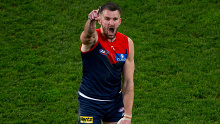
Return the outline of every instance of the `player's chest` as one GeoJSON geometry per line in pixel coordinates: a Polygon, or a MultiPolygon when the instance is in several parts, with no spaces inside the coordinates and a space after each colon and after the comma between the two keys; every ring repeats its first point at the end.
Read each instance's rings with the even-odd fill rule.
{"type": "Polygon", "coordinates": [[[125,62],[127,58],[127,49],[125,45],[115,42],[112,43],[108,42],[103,42],[99,43],[101,44],[101,49],[99,49],[99,53],[106,56],[112,64],[114,64],[118,62],[125,62]]]}

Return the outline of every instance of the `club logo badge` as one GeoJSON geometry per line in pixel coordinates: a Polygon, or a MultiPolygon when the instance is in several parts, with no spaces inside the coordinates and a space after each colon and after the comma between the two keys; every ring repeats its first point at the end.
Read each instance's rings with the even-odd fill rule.
{"type": "Polygon", "coordinates": [[[125,111],[124,107],[122,107],[117,111],[120,112],[124,112],[125,111]]]}
{"type": "Polygon", "coordinates": [[[104,49],[100,49],[99,52],[103,55],[110,55],[110,52],[109,51],[104,49]]]}

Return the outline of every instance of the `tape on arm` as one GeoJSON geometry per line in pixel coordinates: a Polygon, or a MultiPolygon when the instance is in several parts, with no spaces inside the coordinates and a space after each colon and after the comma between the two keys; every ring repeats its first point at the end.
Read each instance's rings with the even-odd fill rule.
{"type": "Polygon", "coordinates": [[[129,119],[131,120],[132,118],[132,116],[128,115],[127,116],[125,113],[124,118],[129,119]]]}
{"type": "Polygon", "coordinates": [[[132,118],[132,116],[128,115],[125,114],[124,117],[119,120],[117,124],[121,124],[119,123],[123,120],[131,120],[132,118]]]}

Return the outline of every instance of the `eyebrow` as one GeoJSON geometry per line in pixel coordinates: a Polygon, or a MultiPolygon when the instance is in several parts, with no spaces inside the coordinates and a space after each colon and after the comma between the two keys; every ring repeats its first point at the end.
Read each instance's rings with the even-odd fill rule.
{"type": "MultiPolygon", "coordinates": [[[[111,19],[111,18],[106,16],[103,18],[107,19],[111,19]]],[[[114,17],[112,19],[120,19],[118,17],[114,17]]]]}

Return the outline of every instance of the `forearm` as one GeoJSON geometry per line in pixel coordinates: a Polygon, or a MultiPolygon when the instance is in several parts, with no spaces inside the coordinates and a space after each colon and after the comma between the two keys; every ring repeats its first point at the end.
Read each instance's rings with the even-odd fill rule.
{"type": "Polygon", "coordinates": [[[96,22],[97,21],[93,20],[88,19],[86,23],[84,28],[84,32],[87,36],[91,36],[95,33],[96,29],[96,22]]]}
{"type": "Polygon", "coordinates": [[[97,37],[95,37],[96,35],[96,20],[97,22],[100,18],[98,12],[98,10],[94,10],[88,15],[88,19],[84,27],[84,30],[81,35],[80,38],[83,44],[89,44],[94,43],[94,42],[97,37]]]}
{"type": "Polygon", "coordinates": [[[123,88],[123,101],[125,110],[125,114],[128,115],[132,116],[132,112],[134,97],[134,85],[133,81],[129,83],[124,83],[123,88]]]}

